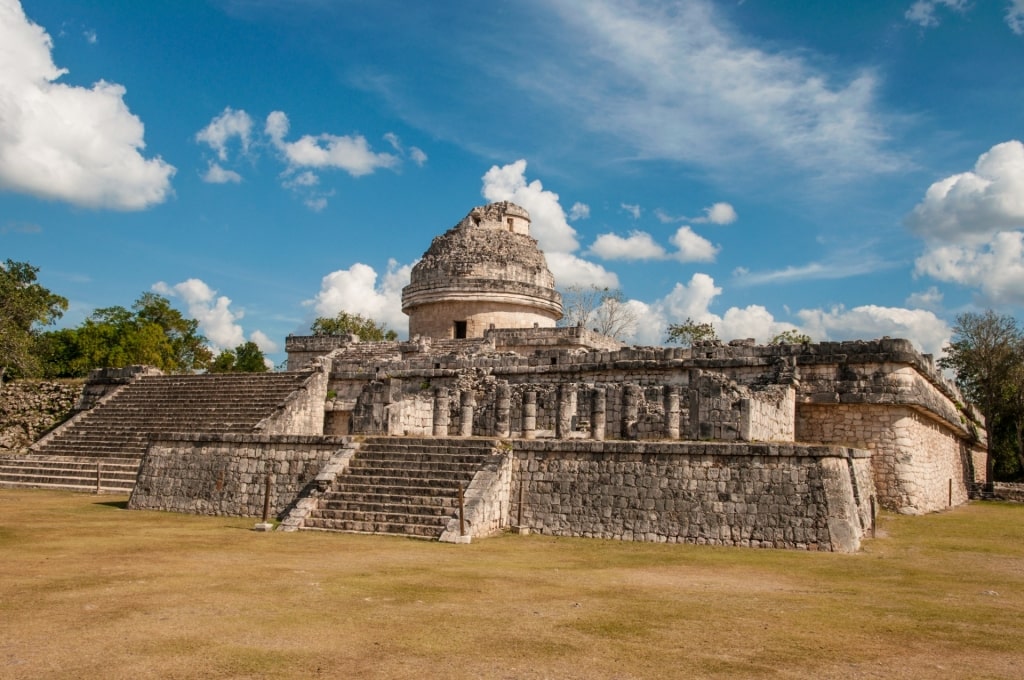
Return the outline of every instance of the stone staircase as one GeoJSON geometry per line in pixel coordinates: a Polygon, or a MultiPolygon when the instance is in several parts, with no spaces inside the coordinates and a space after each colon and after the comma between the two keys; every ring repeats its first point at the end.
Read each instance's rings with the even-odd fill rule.
{"type": "Polygon", "coordinates": [[[309,378],[310,372],[256,374],[152,375],[139,377],[90,410],[83,412],[35,444],[31,454],[0,459],[0,487],[27,487],[129,493],[134,486],[137,472],[151,435],[165,433],[251,433],[259,422],[270,415],[309,378]]]}
{"type": "Polygon", "coordinates": [[[339,475],[303,523],[302,529],[399,535],[436,540],[445,529],[450,518],[458,516],[458,487],[467,488],[476,473],[496,454],[496,440],[483,439],[372,437],[363,441],[345,472],[339,475]]]}

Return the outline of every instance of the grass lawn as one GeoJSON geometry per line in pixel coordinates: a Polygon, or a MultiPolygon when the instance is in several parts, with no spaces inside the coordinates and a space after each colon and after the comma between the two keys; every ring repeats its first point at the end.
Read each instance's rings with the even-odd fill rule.
{"type": "Polygon", "coordinates": [[[0,678],[435,678],[830,678],[1018,678],[1024,676],[1024,505],[977,503],[929,517],[880,516],[879,536],[854,555],[640,543],[509,535],[458,546],[396,538],[317,533],[256,533],[251,519],[201,517],[124,510],[124,497],[0,489],[0,678]]]}

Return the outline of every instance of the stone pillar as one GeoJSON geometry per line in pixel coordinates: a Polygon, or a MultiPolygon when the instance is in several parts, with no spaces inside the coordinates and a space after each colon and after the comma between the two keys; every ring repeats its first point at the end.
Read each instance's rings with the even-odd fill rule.
{"type": "Polygon", "coordinates": [[[522,430],[522,437],[525,439],[534,439],[536,436],[536,421],[537,395],[536,391],[526,391],[523,396],[523,404],[522,411],[523,415],[522,430]]]}
{"type": "Polygon", "coordinates": [[[558,385],[557,404],[556,438],[562,439],[567,438],[572,430],[572,422],[576,409],[576,385],[572,383],[558,385]]]}
{"type": "Polygon", "coordinates": [[[664,389],[665,434],[666,438],[671,439],[679,439],[680,435],[680,426],[679,422],[680,410],[680,397],[678,387],[667,385],[664,389]]]}
{"type": "Polygon", "coordinates": [[[432,434],[436,437],[445,437],[449,436],[450,406],[449,394],[446,388],[441,387],[435,390],[433,409],[433,425],[432,434]]]}
{"type": "Polygon", "coordinates": [[[590,424],[591,434],[591,438],[597,441],[602,441],[605,439],[606,421],[606,390],[603,388],[595,388],[593,392],[591,408],[591,419],[590,424]]]}
{"type": "Polygon", "coordinates": [[[500,382],[497,387],[495,417],[496,436],[506,438],[510,436],[511,428],[511,391],[507,382],[500,382]]]}
{"type": "Polygon", "coordinates": [[[623,435],[625,439],[634,440],[638,438],[639,405],[641,394],[639,386],[632,384],[628,384],[624,387],[623,398],[623,435]]]}
{"type": "Polygon", "coordinates": [[[473,390],[467,390],[460,393],[460,436],[467,437],[472,436],[474,411],[476,405],[473,390]]]}

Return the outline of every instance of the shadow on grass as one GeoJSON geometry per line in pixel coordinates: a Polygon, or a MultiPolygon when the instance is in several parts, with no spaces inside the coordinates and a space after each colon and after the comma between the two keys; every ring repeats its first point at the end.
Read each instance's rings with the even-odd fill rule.
{"type": "Polygon", "coordinates": [[[119,509],[127,509],[128,501],[126,500],[120,500],[118,501],[101,501],[94,504],[97,505],[106,506],[119,509]]]}

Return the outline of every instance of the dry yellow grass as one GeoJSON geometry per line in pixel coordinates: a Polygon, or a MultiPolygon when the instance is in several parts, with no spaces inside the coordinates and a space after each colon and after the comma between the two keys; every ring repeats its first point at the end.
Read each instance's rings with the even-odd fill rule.
{"type": "Polygon", "coordinates": [[[943,514],[916,518],[882,516],[880,536],[856,556],[511,536],[457,546],[393,538],[311,533],[255,533],[250,520],[125,511],[122,498],[0,489],[0,678],[292,678],[628,678],[683,677],[864,678],[1021,677],[1024,665],[1024,506],[975,504],[943,514]]]}

